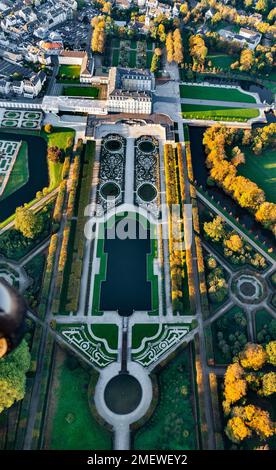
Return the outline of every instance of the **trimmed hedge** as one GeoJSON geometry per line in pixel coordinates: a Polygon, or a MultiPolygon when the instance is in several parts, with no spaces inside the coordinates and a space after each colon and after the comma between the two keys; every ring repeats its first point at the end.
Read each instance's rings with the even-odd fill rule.
{"type": "Polygon", "coordinates": [[[204,387],[202,367],[200,358],[199,345],[199,338],[198,334],[194,337],[195,357],[196,379],[197,389],[198,405],[199,411],[200,427],[200,431],[202,446],[202,450],[208,450],[208,428],[206,419],[205,406],[204,396],[205,392],[204,387]]]}
{"type": "Polygon", "coordinates": [[[67,293],[66,312],[72,311],[76,312],[78,310],[80,290],[83,257],[85,244],[84,229],[86,221],[86,217],[84,213],[86,207],[89,203],[90,199],[91,185],[93,173],[95,150],[95,141],[89,141],[86,145],[82,175],[82,179],[79,198],[77,218],[72,261],[70,268],[70,272],[67,293]]]}
{"type": "Polygon", "coordinates": [[[217,378],[215,373],[211,372],[209,374],[209,381],[211,396],[213,416],[214,422],[215,440],[216,446],[216,450],[222,450],[224,449],[224,445],[222,437],[223,428],[222,426],[220,414],[219,403],[218,391],[217,378]]]}

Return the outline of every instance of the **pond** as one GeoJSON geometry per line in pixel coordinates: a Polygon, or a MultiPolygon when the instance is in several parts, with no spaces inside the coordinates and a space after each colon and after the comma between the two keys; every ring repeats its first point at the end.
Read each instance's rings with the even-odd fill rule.
{"type": "Polygon", "coordinates": [[[144,228],[136,221],[132,221],[126,230],[130,230],[130,225],[139,236],[139,238],[128,238],[122,239],[118,235],[118,225],[120,220],[116,222],[116,236],[112,240],[107,228],[105,232],[104,250],[107,254],[107,263],[106,280],[101,283],[100,311],[118,311],[119,315],[124,316],[131,316],[134,310],[139,311],[151,311],[151,284],[147,279],[147,256],[151,251],[150,231],[144,228]]]}
{"type": "Polygon", "coordinates": [[[106,404],[111,411],[117,414],[123,415],[128,414],[132,412],[137,408],[141,401],[142,395],[142,389],[140,384],[136,378],[126,373],[121,373],[110,380],[107,385],[104,392],[104,396],[106,404]]]}
{"type": "Polygon", "coordinates": [[[17,207],[29,202],[35,198],[37,192],[48,186],[49,182],[47,159],[47,145],[45,140],[38,136],[14,133],[0,133],[0,140],[24,141],[27,142],[28,148],[29,179],[27,183],[15,192],[2,201],[0,203],[0,222],[2,222],[13,214],[17,207]]]}
{"type": "Polygon", "coordinates": [[[246,210],[241,208],[232,198],[224,193],[224,191],[216,186],[213,187],[207,186],[206,182],[209,175],[209,171],[206,167],[205,162],[206,157],[203,144],[202,143],[203,137],[206,127],[199,127],[189,126],[190,137],[194,176],[197,184],[202,186],[204,190],[208,190],[208,194],[214,197],[214,201],[219,201],[222,208],[226,208],[227,212],[232,212],[233,217],[239,217],[239,223],[244,224],[247,229],[252,231],[256,236],[257,234],[260,241],[266,241],[268,245],[274,246],[275,240],[271,231],[264,229],[262,225],[256,221],[254,217],[246,210]]]}

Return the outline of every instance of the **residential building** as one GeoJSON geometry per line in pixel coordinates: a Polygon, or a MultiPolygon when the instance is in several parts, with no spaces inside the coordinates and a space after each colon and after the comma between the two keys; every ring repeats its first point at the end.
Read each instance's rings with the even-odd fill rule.
{"type": "Polygon", "coordinates": [[[34,74],[30,79],[31,80],[24,80],[24,97],[33,98],[37,96],[39,96],[38,95],[42,89],[43,85],[44,84],[46,80],[46,76],[44,72],[40,71],[38,74],[34,74]]]}
{"type": "Polygon", "coordinates": [[[0,93],[6,95],[9,93],[10,88],[10,84],[7,80],[3,79],[0,79],[0,93]]]}

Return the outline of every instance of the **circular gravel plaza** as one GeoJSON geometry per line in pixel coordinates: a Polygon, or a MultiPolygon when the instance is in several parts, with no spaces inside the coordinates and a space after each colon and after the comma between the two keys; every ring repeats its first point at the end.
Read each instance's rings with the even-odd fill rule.
{"type": "Polygon", "coordinates": [[[120,151],[122,148],[122,142],[119,140],[115,138],[112,138],[105,140],[104,145],[105,149],[109,152],[115,152],[113,153],[120,151]]]}
{"type": "Polygon", "coordinates": [[[106,182],[101,186],[100,191],[101,196],[106,200],[109,198],[117,198],[119,195],[121,190],[120,189],[119,185],[114,182],[106,182]]]}
{"type": "Polygon", "coordinates": [[[4,118],[13,119],[19,119],[20,117],[20,113],[15,111],[6,111],[4,114],[4,118]]]}
{"type": "Polygon", "coordinates": [[[107,406],[113,413],[120,415],[125,415],[130,413],[134,411],[139,405],[141,401],[142,397],[142,388],[138,380],[134,377],[126,373],[121,373],[110,380],[106,386],[104,393],[104,399],[107,406]]]}
{"type": "Polygon", "coordinates": [[[266,295],[266,286],[264,280],[260,278],[257,274],[253,273],[245,273],[239,274],[233,279],[233,291],[240,301],[246,304],[258,304],[263,300],[266,295]]]}
{"type": "Polygon", "coordinates": [[[141,199],[146,202],[150,202],[154,200],[156,198],[157,194],[157,190],[153,184],[149,183],[143,183],[138,189],[138,195],[140,198],[141,199]]]}
{"type": "Polygon", "coordinates": [[[156,149],[156,147],[151,138],[149,138],[147,139],[142,140],[138,143],[138,147],[140,151],[144,153],[149,154],[155,151],[156,149]]]}

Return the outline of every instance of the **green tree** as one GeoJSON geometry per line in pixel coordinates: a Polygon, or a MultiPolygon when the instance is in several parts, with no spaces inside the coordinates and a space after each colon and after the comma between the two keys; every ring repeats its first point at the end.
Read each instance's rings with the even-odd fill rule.
{"type": "Polygon", "coordinates": [[[33,211],[23,206],[16,209],[15,220],[15,228],[22,233],[24,237],[32,239],[36,238],[41,232],[43,228],[43,224],[41,215],[33,212],[33,211]]]}
{"type": "Polygon", "coordinates": [[[266,346],[266,352],[268,357],[267,361],[274,366],[276,366],[276,341],[270,341],[266,346]]]}
{"type": "Polygon", "coordinates": [[[26,373],[30,366],[30,355],[27,343],[24,339],[17,348],[9,354],[1,359],[0,360],[0,414],[3,410],[12,406],[14,402],[23,399],[25,393],[26,373]]]}

